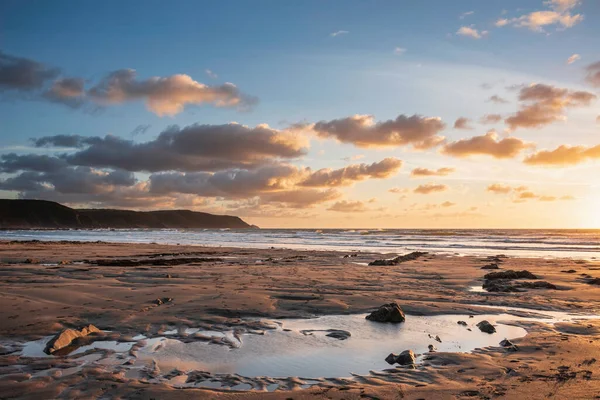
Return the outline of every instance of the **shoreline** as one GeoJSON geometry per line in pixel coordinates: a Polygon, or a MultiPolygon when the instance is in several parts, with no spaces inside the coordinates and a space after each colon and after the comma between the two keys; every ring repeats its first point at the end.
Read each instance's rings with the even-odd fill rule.
{"type": "MultiPolygon", "coordinates": [[[[375,266],[363,265],[377,259],[392,258],[396,253],[297,250],[278,248],[261,249],[205,246],[72,242],[40,242],[0,241],[0,297],[2,301],[0,339],[3,348],[10,342],[30,340],[52,335],[65,328],[91,324],[119,335],[149,334],[151,338],[168,327],[233,327],[250,330],[249,320],[362,314],[395,300],[408,315],[420,316],[501,314],[501,307],[523,307],[529,310],[514,310],[515,316],[556,311],[588,314],[600,308],[600,288],[589,283],[591,278],[600,277],[600,261],[528,258],[458,257],[431,253],[393,265],[375,266]],[[519,293],[485,293],[467,291],[472,285],[482,285],[483,276],[491,271],[481,268],[497,261],[500,271],[527,270],[559,289],[525,289],[519,293]],[[170,299],[157,305],[156,299],[170,299]]],[[[497,347],[485,348],[469,353],[432,353],[428,362],[414,370],[398,368],[377,375],[356,377],[352,382],[323,383],[309,389],[292,383],[293,393],[318,398],[326,386],[332,398],[360,398],[361,389],[383,399],[400,390],[408,398],[454,398],[468,388],[488,397],[502,385],[507,398],[540,398],[538,392],[549,380],[557,382],[555,368],[564,364],[578,371],[583,360],[600,357],[595,341],[600,339],[600,319],[562,322],[556,326],[538,322],[514,322],[527,328],[527,335],[515,341],[520,350],[512,353],[497,347]],[[514,376],[506,373],[506,367],[519,372],[514,376]],[[514,384],[527,377],[527,384],[514,384]],[[492,377],[502,383],[490,384],[492,377]]],[[[224,398],[257,393],[197,388],[180,389],[167,381],[145,378],[125,379],[94,364],[94,375],[85,366],[85,379],[78,375],[29,379],[5,378],[15,362],[30,368],[41,368],[40,361],[26,361],[10,353],[0,357],[0,390],[23,395],[41,383],[55,396],[84,384],[94,388],[101,387],[103,379],[115,383],[112,394],[131,396],[137,390],[144,394],[141,398],[212,398],[217,393],[224,398]]],[[[583,398],[600,388],[600,382],[580,376],[579,372],[556,389],[556,393],[567,395],[563,390],[571,390],[571,398],[583,398]]],[[[292,392],[262,392],[261,398],[286,399],[292,392]]],[[[593,364],[585,367],[600,377],[600,368],[593,364]]],[[[389,352],[405,350],[390,347],[389,352]]],[[[72,362],[67,357],[59,363],[72,362]]]]}

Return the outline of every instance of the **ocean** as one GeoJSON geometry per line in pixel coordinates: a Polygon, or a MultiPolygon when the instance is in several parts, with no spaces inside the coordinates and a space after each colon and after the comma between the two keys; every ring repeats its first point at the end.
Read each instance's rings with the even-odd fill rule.
{"type": "Polygon", "coordinates": [[[417,250],[456,255],[486,255],[505,254],[510,256],[533,257],[590,259],[600,258],[600,230],[467,230],[359,229],[354,230],[342,229],[270,229],[244,230],[212,229],[136,229],[116,230],[14,230],[0,231],[0,240],[85,241],[100,241],[126,243],[148,243],[198,245],[255,248],[267,248],[271,247],[316,250],[335,250],[348,252],[367,251],[386,253],[403,253],[417,250]]]}

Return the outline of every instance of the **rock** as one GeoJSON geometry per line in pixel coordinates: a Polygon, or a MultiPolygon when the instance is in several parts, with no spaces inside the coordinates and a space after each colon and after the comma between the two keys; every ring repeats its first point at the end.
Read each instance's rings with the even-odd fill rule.
{"type": "Polygon", "coordinates": [[[385,359],[385,360],[388,364],[393,365],[395,363],[398,356],[399,355],[393,354],[395,353],[390,353],[385,359]]]}
{"type": "Polygon", "coordinates": [[[411,350],[404,350],[396,359],[396,363],[400,364],[401,365],[412,365],[416,364],[416,358],[414,352],[411,350]]]}
{"type": "Polygon", "coordinates": [[[27,258],[24,262],[24,264],[39,264],[40,262],[40,260],[33,258],[27,258]]]}
{"type": "Polygon", "coordinates": [[[574,273],[578,272],[577,271],[573,269],[569,269],[571,270],[563,270],[560,272],[566,273],[570,273],[568,274],[574,273]]]}
{"type": "Polygon", "coordinates": [[[436,341],[440,343],[442,342],[441,338],[440,337],[436,335],[435,338],[436,341]]]}
{"type": "Polygon", "coordinates": [[[518,349],[518,347],[509,340],[507,339],[505,339],[500,342],[500,346],[504,347],[505,348],[510,351],[517,351],[518,349]]]}
{"type": "Polygon", "coordinates": [[[467,326],[467,323],[464,321],[459,321],[456,323],[463,326],[467,326]]]}
{"type": "Polygon", "coordinates": [[[523,288],[534,289],[548,289],[557,290],[557,289],[556,285],[550,283],[545,281],[537,281],[535,282],[520,282],[518,286],[523,288]]]}
{"type": "MultiPolygon", "coordinates": [[[[593,278],[586,281],[587,284],[596,285],[600,285],[600,278],[593,278]]],[[[590,276],[588,275],[587,275],[588,277],[590,276]]]]}
{"type": "Polygon", "coordinates": [[[341,330],[333,330],[333,331],[327,334],[326,336],[340,340],[345,340],[351,337],[351,333],[347,331],[341,330]]]}
{"type": "Polygon", "coordinates": [[[414,365],[416,362],[416,358],[414,352],[411,350],[406,350],[398,355],[391,353],[384,360],[390,364],[396,363],[402,365],[414,365]]]}
{"type": "Polygon", "coordinates": [[[73,329],[65,329],[59,333],[52,339],[48,342],[44,351],[48,354],[52,354],[58,351],[71,345],[73,341],[79,338],[85,337],[92,333],[100,332],[100,330],[91,324],[79,330],[73,329]]]}
{"type": "Polygon", "coordinates": [[[492,334],[496,332],[496,330],[494,326],[486,320],[483,320],[477,324],[477,326],[480,330],[481,331],[490,334],[492,334]]]}
{"type": "Polygon", "coordinates": [[[160,298],[153,301],[154,304],[158,306],[162,305],[169,302],[173,301],[173,299],[168,297],[164,297],[166,298],[160,298]]]}
{"type": "Polygon", "coordinates": [[[488,280],[507,279],[505,280],[524,279],[538,279],[538,277],[526,270],[518,271],[510,270],[505,271],[488,273],[484,277],[484,279],[488,280]]]}
{"type": "Polygon", "coordinates": [[[503,279],[499,280],[488,280],[483,283],[482,288],[489,292],[501,292],[505,293],[520,292],[522,291],[517,286],[513,285],[511,281],[503,279]]]}
{"type": "Polygon", "coordinates": [[[390,303],[381,306],[366,317],[366,319],[371,321],[378,322],[384,322],[399,323],[405,321],[405,316],[402,310],[398,304],[394,303],[390,303]]]}
{"type": "Polygon", "coordinates": [[[413,252],[408,254],[396,257],[392,259],[382,259],[373,261],[369,263],[369,266],[390,266],[397,265],[403,262],[410,261],[414,260],[429,253],[425,252],[420,252],[416,251],[418,252],[413,252]]]}
{"type": "Polygon", "coordinates": [[[432,344],[428,345],[429,352],[434,352],[438,349],[432,344]]]}
{"type": "Polygon", "coordinates": [[[486,265],[482,267],[481,268],[481,269],[488,270],[494,270],[499,269],[499,268],[498,264],[494,263],[486,265]]]}

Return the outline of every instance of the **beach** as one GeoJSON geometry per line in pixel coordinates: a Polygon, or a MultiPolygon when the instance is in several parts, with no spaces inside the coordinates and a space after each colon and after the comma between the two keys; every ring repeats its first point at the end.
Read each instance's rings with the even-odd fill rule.
{"type": "MultiPolygon", "coordinates": [[[[600,301],[600,289],[593,280],[600,275],[600,262],[594,260],[525,258],[502,256],[458,256],[430,253],[391,265],[367,265],[375,260],[392,260],[398,253],[324,251],[275,248],[259,249],[173,245],[90,242],[5,241],[0,244],[1,348],[0,390],[3,398],[77,398],[84,392],[86,397],[111,398],[260,398],[275,399],[332,398],[336,399],[383,398],[431,399],[472,398],[592,398],[600,393],[598,374],[600,323],[594,316],[600,301]],[[94,340],[120,343],[135,342],[138,334],[149,340],[169,334],[182,343],[208,341],[204,336],[186,333],[186,329],[197,328],[212,332],[230,330],[237,336],[247,335],[246,343],[278,337],[273,324],[325,316],[350,316],[367,313],[395,301],[406,314],[405,326],[410,327],[411,319],[437,317],[467,319],[469,334],[477,329],[468,319],[507,313],[505,325],[524,328],[527,335],[513,340],[514,348],[502,347],[499,333],[490,336],[496,344],[466,352],[438,351],[421,354],[415,367],[390,366],[362,374],[331,377],[314,375],[308,384],[301,376],[278,377],[277,381],[231,374],[193,379],[199,371],[182,367],[167,370],[151,359],[134,376],[124,365],[136,363],[109,349],[87,351],[83,357],[100,352],[103,358],[83,362],[71,356],[24,357],[25,345],[55,334],[66,328],[80,328],[91,323],[103,332],[94,340]],[[530,271],[538,282],[548,282],[553,288],[522,287],[519,279],[504,282],[514,292],[488,292],[480,288],[489,272],[530,271]],[[550,322],[539,316],[545,312],[586,315],[550,322]],[[200,380],[222,381],[212,387],[199,384],[200,380]],[[266,381],[273,389],[255,390],[266,381]],[[61,374],[71,367],[77,373],[61,374]]],[[[241,349],[230,341],[211,339],[209,346],[226,347],[231,353],[241,349]]],[[[446,331],[431,331],[431,344],[442,347],[446,331]]],[[[397,343],[388,352],[402,352],[406,344],[397,343]]],[[[348,331],[359,330],[360,319],[349,325],[348,331]]]]}

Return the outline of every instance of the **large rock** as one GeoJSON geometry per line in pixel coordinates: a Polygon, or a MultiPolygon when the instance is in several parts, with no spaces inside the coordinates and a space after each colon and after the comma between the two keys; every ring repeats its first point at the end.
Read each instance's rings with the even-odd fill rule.
{"type": "Polygon", "coordinates": [[[538,277],[526,270],[518,271],[510,270],[505,271],[488,273],[484,277],[484,279],[489,280],[504,279],[508,280],[521,279],[538,279],[538,277]]]}
{"type": "Polygon", "coordinates": [[[47,343],[46,347],[44,351],[48,354],[52,354],[58,351],[71,345],[74,340],[87,336],[92,333],[99,332],[101,331],[93,325],[89,325],[79,330],[73,329],[65,329],[59,333],[47,343]]]}
{"type": "Polygon", "coordinates": [[[404,350],[396,359],[396,363],[400,364],[401,365],[412,365],[416,364],[416,358],[414,352],[411,350],[404,350]]]}
{"type": "Polygon", "coordinates": [[[382,259],[373,261],[369,263],[369,266],[390,266],[397,265],[404,262],[415,260],[420,257],[429,253],[423,252],[415,251],[417,252],[412,252],[405,255],[399,256],[392,259],[382,259]]]}
{"type": "Polygon", "coordinates": [[[496,330],[494,326],[486,320],[483,320],[477,324],[477,326],[480,330],[481,331],[490,334],[492,334],[496,332],[496,330]]]}
{"type": "Polygon", "coordinates": [[[387,322],[396,323],[405,322],[405,316],[402,310],[398,304],[394,303],[390,303],[381,306],[366,317],[366,319],[371,321],[387,323],[387,322]]]}

